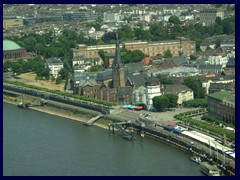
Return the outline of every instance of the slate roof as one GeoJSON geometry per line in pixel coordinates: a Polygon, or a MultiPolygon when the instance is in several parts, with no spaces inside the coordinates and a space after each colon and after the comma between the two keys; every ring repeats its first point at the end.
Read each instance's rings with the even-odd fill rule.
{"type": "Polygon", "coordinates": [[[221,70],[222,69],[222,65],[218,65],[206,64],[200,64],[198,67],[199,70],[221,70]]]}
{"type": "Polygon", "coordinates": [[[234,36],[229,36],[231,35],[222,34],[224,35],[215,36],[204,39],[201,43],[200,46],[207,46],[211,44],[215,44],[215,42],[218,38],[219,39],[222,41],[230,41],[234,40],[234,36]]]}
{"type": "Polygon", "coordinates": [[[175,94],[182,92],[193,91],[191,89],[184,85],[180,84],[174,84],[172,85],[165,85],[164,92],[167,93],[177,93],[175,94]]]}
{"type": "Polygon", "coordinates": [[[151,76],[146,79],[146,83],[152,83],[159,82],[159,79],[152,74],[151,75],[151,76]]]}
{"type": "Polygon", "coordinates": [[[235,68],[235,58],[229,58],[229,59],[226,65],[226,68],[235,68]]]}
{"type": "Polygon", "coordinates": [[[143,66],[144,66],[146,65],[142,62],[134,62],[136,63],[131,63],[125,64],[125,75],[128,74],[130,74],[142,71],[143,70],[143,66]]]}
{"type": "Polygon", "coordinates": [[[98,85],[96,81],[97,80],[91,79],[86,79],[84,80],[80,80],[79,82],[79,86],[81,87],[90,86],[94,87],[92,86],[98,85]]]}
{"type": "Polygon", "coordinates": [[[232,83],[211,83],[209,89],[209,91],[214,90],[223,90],[221,89],[226,90],[231,90],[232,86],[232,83]]]}
{"type": "Polygon", "coordinates": [[[46,60],[48,64],[63,64],[61,60],[55,57],[50,57],[52,58],[44,59],[46,60]]]}
{"type": "Polygon", "coordinates": [[[132,85],[141,86],[139,85],[144,85],[145,83],[146,78],[148,77],[147,74],[130,74],[125,77],[127,82],[128,79],[129,81],[132,85]]]}

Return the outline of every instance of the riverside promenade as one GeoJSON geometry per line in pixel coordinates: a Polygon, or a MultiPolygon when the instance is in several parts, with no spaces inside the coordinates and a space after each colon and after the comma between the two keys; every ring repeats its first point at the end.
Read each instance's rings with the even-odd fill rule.
{"type": "MultiPolygon", "coordinates": [[[[177,121],[172,117],[176,114],[192,110],[196,110],[192,108],[183,109],[179,108],[174,111],[160,112],[137,111],[129,110],[120,108],[122,107],[117,107],[113,113],[104,115],[104,118],[116,120],[121,121],[136,121],[139,117],[147,115],[149,119],[154,123],[151,124],[160,124],[160,125],[167,121],[177,121]]],[[[168,144],[173,145],[183,150],[192,153],[192,149],[193,150],[198,153],[201,152],[201,155],[204,151],[204,154],[208,154],[209,149],[205,147],[200,147],[202,146],[198,143],[196,142],[193,144],[198,145],[190,149],[188,145],[193,141],[185,137],[184,139],[178,137],[177,135],[162,129],[163,128],[154,128],[152,125],[150,128],[146,128],[144,132],[148,132],[147,136],[154,139],[159,140],[165,143],[170,143],[168,144]],[[176,145],[176,142],[181,142],[180,143],[179,145],[176,145]]],[[[55,107],[58,109],[71,110],[69,109],[76,110],[81,113],[88,114],[94,116],[100,113],[98,112],[100,111],[94,111],[93,109],[89,109],[81,107],[60,102],[53,101],[49,100],[48,105],[55,107]]],[[[235,175],[235,161],[232,160],[224,156],[224,157],[219,154],[218,159],[218,161],[222,162],[223,160],[228,163],[227,167],[231,170],[229,174],[231,175],[235,175]]],[[[218,153],[218,152],[211,151],[215,153],[214,154],[218,153]]],[[[22,94],[25,91],[21,91],[22,94]]]]}

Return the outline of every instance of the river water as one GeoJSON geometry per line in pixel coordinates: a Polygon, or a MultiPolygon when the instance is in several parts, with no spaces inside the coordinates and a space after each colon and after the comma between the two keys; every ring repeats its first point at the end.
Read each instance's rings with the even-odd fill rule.
{"type": "Polygon", "coordinates": [[[202,176],[199,165],[189,160],[190,155],[157,141],[135,135],[135,141],[128,141],[122,138],[118,133],[112,134],[108,130],[97,127],[85,127],[82,123],[32,110],[18,108],[14,105],[3,103],[3,175],[6,176],[202,176]]]}

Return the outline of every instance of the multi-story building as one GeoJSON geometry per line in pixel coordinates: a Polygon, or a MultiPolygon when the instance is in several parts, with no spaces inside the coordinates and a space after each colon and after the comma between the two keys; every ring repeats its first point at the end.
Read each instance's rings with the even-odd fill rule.
{"type": "Polygon", "coordinates": [[[80,12],[67,12],[63,14],[63,21],[85,21],[92,20],[96,18],[96,16],[89,11],[82,11],[80,12]]]}
{"type": "Polygon", "coordinates": [[[209,64],[214,65],[223,65],[223,67],[226,67],[226,65],[228,61],[229,58],[226,56],[225,57],[218,55],[220,56],[209,56],[208,59],[209,64]]]}
{"type": "Polygon", "coordinates": [[[200,22],[204,24],[202,25],[208,26],[215,23],[216,18],[219,17],[222,19],[224,18],[224,10],[222,9],[208,9],[204,10],[201,10],[200,13],[200,22]]]}
{"type": "Polygon", "coordinates": [[[11,19],[3,19],[3,29],[7,29],[12,27],[23,26],[23,19],[19,18],[15,18],[11,19]]]}
{"type": "Polygon", "coordinates": [[[50,69],[50,75],[51,75],[56,78],[58,77],[59,72],[63,67],[63,62],[61,60],[54,57],[50,57],[52,58],[49,58],[45,60],[46,62],[46,67],[50,69]]]}
{"type": "MultiPolygon", "coordinates": [[[[135,42],[127,42],[122,44],[122,47],[120,44],[120,48],[124,48],[128,50],[139,50],[148,55],[149,56],[154,56],[158,54],[162,54],[162,55],[166,52],[164,51],[170,50],[171,54],[174,56],[178,56],[180,47],[182,47],[183,51],[185,55],[190,55],[196,52],[196,47],[195,42],[191,41],[188,39],[181,39],[181,44],[179,40],[174,40],[155,42],[143,42],[139,41],[135,42]]],[[[72,58],[76,56],[82,56],[96,58],[94,57],[99,57],[98,52],[100,50],[102,50],[108,53],[115,53],[115,45],[111,44],[112,45],[105,45],[87,46],[83,44],[79,44],[74,48],[71,49],[71,54],[72,58]]]]}
{"type": "Polygon", "coordinates": [[[119,22],[121,19],[121,14],[119,13],[104,13],[104,22],[111,22],[109,23],[114,22],[119,22]]]}
{"type": "Polygon", "coordinates": [[[153,76],[153,73],[146,81],[145,85],[146,89],[146,102],[147,108],[148,110],[152,110],[154,109],[153,104],[153,103],[152,99],[156,96],[160,96],[162,94],[161,92],[159,79],[153,76]]]}
{"type": "Polygon", "coordinates": [[[216,118],[220,120],[222,120],[228,123],[235,124],[235,95],[233,92],[229,91],[219,91],[208,95],[208,112],[210,116],[214,116],[216,118]]]}

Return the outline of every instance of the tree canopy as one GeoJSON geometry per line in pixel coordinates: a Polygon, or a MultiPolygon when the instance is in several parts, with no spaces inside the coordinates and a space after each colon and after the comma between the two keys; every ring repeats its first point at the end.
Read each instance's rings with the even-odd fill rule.
{"type": "Polygon", "coordinates": [[[200,80],[193,77],[187,77],[186,79],[185,77],[183,84],[187,86],[188,87],[193,90],[194,95],[194,99],[197,98],[204,98],[205,94],[205,91],[203,87],[202,86],[202,82],[200,80]]]}
{"type": "Polygon", "coordinates": [[[128,50],[122,50],[123,53],[121,53],[121,58],[124,64],[125,63],[135,62],[139,62],[144,58],[148,56],[146,55],[141,51],[139,50],[132,50],[134,51],[128,50]]]}
{"type": "Polygon", "coordinates": [[[161,74],[157,75],[157,77],[159,80],[161,84],[168,85],[172,84],[174,83],[170,80],[172,79],[170,79],[165,75],[159,75],[161,74]]]}
{"type": "Polygon", "coordinates": [[[178,96],[178,95],[170,93],[167,94],[165,94],[160,96],[156,96],[151,100],[153,100],[153,104],[154,108],[158,111],[161,111],[167,108],[172,108],[177,106],[178,96]]]}
{"type": "Polygon", "coordinates": [[[172,54],[170,50],[169,49],[165,51],[164,54],[164,58],[168,58],[172,57],[172,54]]]}
{"type": "Polygon", "coordinates": [[[174,15],[170,16],[170,17],[168,21],[170,23],[175,24],[173,25],[177,25],[181,24],[181,22],[178,16],[174,15]]]}

